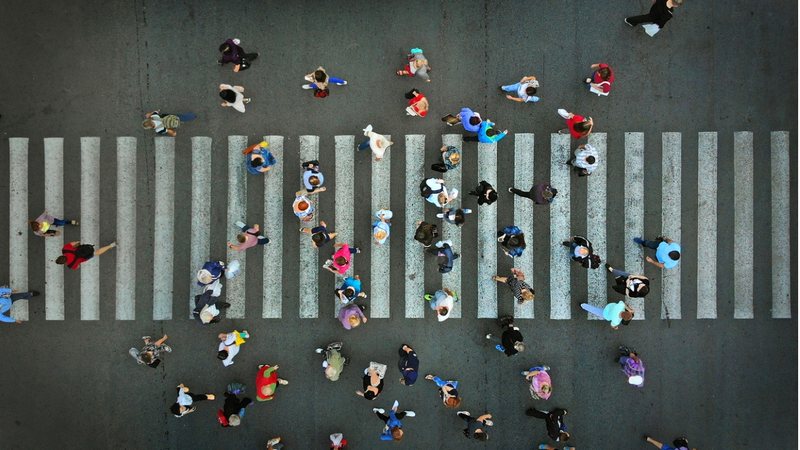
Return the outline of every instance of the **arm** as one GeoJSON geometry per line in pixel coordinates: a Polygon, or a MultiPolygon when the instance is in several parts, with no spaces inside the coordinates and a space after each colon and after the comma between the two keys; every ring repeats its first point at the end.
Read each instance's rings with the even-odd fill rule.
{"type": "Polygon", "coordinates": [[[521,98],[510,96],[512,95],[506,95],[506,98],[512,101],[519,102],[524,102],[521,98]]]}
{"type": "Polygon", "coordinates": [[[487,419],[491,419],[492,417],[492,415],[488,413],[486,414],[484,414],[478,417],[476,420],[480,422],[484,422],[487,419]]]}
{"type": "Polygon", "coordinates": [[[176,136],[176,132],[172,129],[166,129],[166,134],[172,137],[174,137],[176,136]]]}
{"type": "Polygon", "coordinates": [[[520,81],[520,83],[524,83],[524,82],[536,80],[536,77],[534,76],[524,76],[520,81]]]}
{"type": "Polygon", "coordinates": [[[233,250],[239,251],[241,249],[239,245],[233,244],[230,242],[227,243],[228,248],[232,249],[233,250]]]}
{"type": "Polygon", "coordinates": [[[652,259],[652,258],[648,256],[645,258],[647,262],[657,267],[662,269],[664,268],[664,264],[652,259]]]}
{"type": "Polygon", "coordinates": [[[80,243],[80,241],[73,241],[68,243],[70,244],[68,245],[74,246],[72,247],[77,247],[80,243]]]}
{"type": "Polygon", "coordinates": [[[168,338],[169,337],[165,334],[162,338],[155,342],[156,347],[157,346],[160,346],[164,344],[164,343],[168,338]]]}
{"type": "Polygon", "coordinates": [[[593,64],[589,67],[592,69],[598,69],[599,67],[599,63],[595,63],[597,64],[593,64]]]}
{"type": "Polygon", "coordinates": [[[307,193],[307,195],[312,195],[317,194],[321,192],[324,192],[328,189],[325,187],[319,187],[310,192],[307,193]]]}

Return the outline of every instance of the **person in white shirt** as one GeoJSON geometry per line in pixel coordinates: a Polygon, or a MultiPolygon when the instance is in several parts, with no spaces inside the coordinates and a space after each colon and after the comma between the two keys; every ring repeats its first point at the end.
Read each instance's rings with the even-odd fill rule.
{"type": "Polygon", "coordinates": [[[424,181],[423,185],[421,185],[421,193],[426,200],[439,208],[442,208],[457,198],[458,194],[458,189],[452,189],[448,192],[443,179],[429,178],[424,181]]]}
{"type": "Polygon", "coordinates": [[[251,99],[249,98],[245,98],[243,94],[244,90],[243,86],[233,86],[226,84],[219,84],[219,95],[224,100],[220,105],[224,107],[232,107],[243,114],[245,111],[245,104],[250,103],[251,99]]]}
{"type": "Polygon", "coordinates": [[[393,144],[387,137],[372,131],[374,129],[370,123],[364,130],[364,135],[369,137],[357,147],[359,151],[364,150],[369,147],[372,151],[375,157],[375,161],[380,161],[388,147],[393,144]]]}
{"type": "Polygon", "coordinates": [[[234,364],[233,358],[239,353],[241,344],[243,344],[249,337],[247,330],[240,332],[235,330],[229,333],[220,333],[218,336],[220,343],[218,349],[218,359],[222,360],[223,365],[227,367],[234,364]]]}
{"type": "Polygon", "coordinates": [[[572,165],[577,171],[579,176],[589,176],[596,170],[599,164],[599,154],[596,148],[590,144],[582,144],[577,147],[574,153],[574,157],[567,162],[568,165],[572,165]]]}

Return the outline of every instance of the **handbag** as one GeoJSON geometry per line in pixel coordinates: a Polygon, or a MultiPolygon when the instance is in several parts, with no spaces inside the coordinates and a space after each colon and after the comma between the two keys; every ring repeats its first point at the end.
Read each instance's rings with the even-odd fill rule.
{"type": "Polygon", "coordinates": [[[379,376],[382,380],[385,376],[385,375],[387,367],[385,364],[378,363],[373,361],[374,362],[370,362],[369,369],[373,369],[379,376]]]}
{"type": "Polygon", "coordinates": [[[646,33],[651,37],[655,36],[660,30],[659,26],[653,23],[648,23],[642,25],[646,33]]]}
{"type": "Polygon", "coordinates": [[[315,89],[314,93],[314,97],[319,98],[324,98],[328,96],[329,94],[329,89],[325,88],[327,89],[315,89]]]}

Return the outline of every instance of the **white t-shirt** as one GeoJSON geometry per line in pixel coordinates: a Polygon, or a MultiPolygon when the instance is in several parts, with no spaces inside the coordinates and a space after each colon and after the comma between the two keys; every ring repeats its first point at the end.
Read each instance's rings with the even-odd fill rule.
{"type": "Polygon", "coordinates": [[[225,350],[225,347],[228,347],[228,357],[224,360],[222,362],[225,367],[227,367],[234,364],[233,358],[239,353],[240,346],[235,344],[236,339],[234,333],[229,333],[226,335],[226,339],[219,344],[218,351],[225,350]]]}
{"type": "Polygon", "coordinates": [[[367,135],[370,139],[370,146],[372,151],[376,158],[383,158],[384,153],[390,144],[390,141],[384,136],[371,131],[369,131],[367,135]],[[380,143],[381,146],[377,145],[380,143]]]}

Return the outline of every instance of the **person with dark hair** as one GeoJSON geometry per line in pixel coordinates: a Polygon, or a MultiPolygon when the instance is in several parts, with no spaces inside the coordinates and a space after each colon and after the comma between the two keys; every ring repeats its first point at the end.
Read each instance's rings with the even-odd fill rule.
{"type": "Polygon", "coordinates": [[[456,408],[461,405],[462,400],[457,389],[459,384],[458,381],[452,380],[445,381],[439,377],[432,374],[425,375],[425,380],[433,381],[438,387],[439,394],[445,407],[450,408],[456,408]]]}
{"type": "Polygon", "coordinates": [[[572,260],[580,263],[585,268],[595,269],[599,267],[601,259],[599,255],[594,254],[592,244],[589,240],[581,236],[574,236],[569,240],[562,241],[562,245],[570,248],[570,256],[572,260]]]}
{"type": "Polygon", "coordinates": [[[332,83],[338,86],[348,85],[346,80],[328,75],[325,69],[321,65],[313,72],[308,74],[303,78],[310,83],[302,85],[303,89],[314,91],[314,96],[318,98],[323,98],[328,96],[329,91],[328,87],[330,83],[332,83]]]}
{"type": "Polygon", "coordinates": [[[346,277],[343,281],[342,286],[334,290],[337,297],[342,304],[346,304],[356,300],[358,298],[367,298],[367,294],[362,291],[362,283],[359,275],[355,275],[352,277],[346,277]]]}
{"type": "Polygon", "coordinates": [[[479,441],[488,441],[488,435],[485,430],[486,427],[493,426],[492,415],[489,413],[485,413],[477,418],[473,418],[468,411],[458,411],[456,415],[465,421],[467,426],[463,431],[464,435],[468,438],[473,438],[479,441]]]}
{"type": "Polygon", "coordinates": [[[610,322],[611,327],[615,330],[619,329],[619,324],[628,325],[634,316],[634,310],[623,301],[618,302],[610,302],[603,308],[602,308],[586,303],[580,303],[581,308],[594,315],[610,322]]]}
{"type": "Polygon", "coordinates": [[[517,94],[515,96],[506,94],[506,98],[512,101],[524,103],[533,102],[537,102],[541,99],[536,95],[539,83],[535,76],[523,76],[519,82],[510,85],[500,86],[500,90],[507,93],[509,92],[517,94]]]}
{"type": "Polygon", "coordinates": [[[572,158],[565,163],[574,167],[580,177],[589,176],[597,169],[599,162],[599,154],[596,148],[589,144],[581,144],[575,150],[573,158],[572,158]]]}
{"type": "Polygon", "coordinates": [[[665,25],[673,16],[674,8],[681,6],[684,0],[655,0],[652,5],[648,13],[643,15],[627,17],[624,20],[627,25],[634,27],[640,24],[645,24],[645,28],[648,34],[652,36],[662,29],[665,25]],[[651,27],[646,26],[651,24],[651,27]]]}
{"type": "Polygon", "coordinates": [[[458,115],[449,114],[441,119],[450,126],[461,124],[466,132],[477,133],[479,130],[480,125],[482,121],[480,114],[472,110],[468,107],[462,107],[458,115]]]}
{"type": "Polygon", "coordinates": [[[303,183],[306,190],[309,194],[312,194],[325,191],[327,189],[323,187],[324,179],[324,175],[321,173],[319,161],[315,160],[304,162],[300,166],[304,170],[303,175],[303,183]]]}
{"type": "Polygon", "coordinates": [[[507,191],[519,196],[531,199],[537,204],[544,205],[548,205],[553,202],[554,199],[558,192],[556,189],[551,186],[549,182],[534,184],[529,191],[523,191],[514,187],[509,187],[507,191]]]}
{"type": "Polygon", "coordinates": [[[250,227],[249,227],[241,221],[239,221],[234,224],[242,231],[237,236],[238,245],[230,242],[227,243],[228,248],[238,251],[244,251],[257,245],[265,245],[269,243],[269,239],[259,233],[260,231],[260,227],[257,223],[250,227]]]}
{"type": "Polygon", "coordinates": [[[501,246],[504,253],[508,256],[514,258],[522,255],[526,247],[525,238],[524,234],[520,228],[514,225],[507,226],[497,232],[497,239],[501,246]]]}
{"type": "Polygon", "coordinates": [[[58,227],[63,227],[66,225],[76,226],[80,224],[77,220],[63,219],[59,219],[49,214],[45,211],[34,220],[28,222],[34,234],[38,236],[45,237],[57,236],[62,233],[54,228],[58,227]]]}
{"type": "Polygon", "coordinates": [[[605,264],[606,269],[614,276],[615,283],[612,288],[617,292],[632,298],[641,298],[646,296],[649,292],[649,279],[643,275],[633,275],[623,270],[619,270],[614,268],[608,264],[605,264]]]}
{"type": "Polygon", "coordinates": [[[514,325],[514,316],[506,315],[498,318],[498,324],[503,330],[502,334],[499,338],[491,333],[485,335],[486,339],[498,343],[495,347],[496,350],[504,353],[509,357],[525,350],[524,339],[519,328],[514,325]]]}
{"type": "Polygon", "coordinates": [[[217,358],[221,360],[224,366],[227,367],[234,364],[233,358],[239,353],[241,345],[250,337],[248,332],[244,330],[241,332],[235,330],[229,333],[220,333],[218,336],[219,342],[217,358]]]}
{"type": "Polygon", "coordinates": [[[62,251],[62,255],[56,258],[55,263],[61,265],[66,265],[69,269],[78,270],[81,264],[96,256],[100,256],[112,248],[116,247],[116,242],[113,242],[96,250],[92,244],[83,244],[79,241],[72,241],[63,246],[62,251]]]}
{"type": "Polygon", "coordinates": [[[170,407],[170,411],[177,417],[182,417],[197,410],[194,403],[207,400],[215,400],[215,395],[211,393],[203,394],[194,394],[190,392],[189,388],[182,384],[177,385],[178,391],[178,396],[176,402],[170,407]]]}
{"type": "Polygon", "coordinates": [[[245,157],[245,166],[248,172],[251,174],[257,175],[265,173],[270,170],[277,162],[273,154],[267,149],[268,144],[265,140],[248,147],[242,152],[245,157]]]}
{"type": "Polygon", "coordinates": [[[457,294],[450,289],[445,288],[436,291],[434,294],[424,294],[424,299],[430,303],[430,308],[437,312],[437,321],[442,322],[448,319],[453,309],[454,304],[457,300],[457,294]]]}
{"type": "Polygon", "coordinates": [[[525,411],[527,416],[533,417],[545,420],[548,434],[551,439],[557,442],[565,442],[570,439],[570,435],[566,430],[566,426],[564,422],[564,416],[568,414],[568,411],[562,408],[556,408],[548,412],[532,408],[529,408],[525,411]]]}
{"type": "Polygon", "coordinates": [[[510,268],[511,275],[507,277],[503,277],[498,275],[493,276],[491,280],[501,283],[507,284],[512,291],[513,295],[518,303],[522,304],[528,301],[533,301],[535,297],[535,293],[533,289],[529,284],[525,282],[525,276],[521,269],[515,268],[510,268]]]}
{"type": "Polygon", "coordinates": [[[362,380],[363,384],[363,390],[357,390],[355,394],[369,400],[373,400],[379,396],[384,387],[384,380],[386,368],[385,364],[370,362],[369,367],[364,370],[364,375],[362,380]]]}
{"type": "Polygon", "coordinates": [[[425,248],[429,248],[432,244],[435,239],[439,236],[438,228],[439,227],[435,224],[428,223],[424,221],[417,221],[417,228],[415,232],[414,239],[422,244],[425,248]]]}
{"type": "Polygon", "coordinates": [[[323,268],[335,274],[344,275],[350,267],[352,255],[362,252],[358,247],[351,247],[346,243],[336,243],[334,246],[335,251],[331,258],[324,263],[323,268]]]}
{"type": "Polygon", "coordinates": [[[408,386],[412,386],[418,380],[419,360],[414,350],[408,344],[403,344],[399,350],[399,356],[398,367],[401,373],[400,383],[408,386]]]}
{"type": "Polygon", "coordinates": [[[219,84],[219,95],[223,100],[220,106],[227,107],[232,107],[239,112],[244,113],[245,111],[245,104],[250,103],[251,99],[249,98],[245,98],[243,94],[244,90],[243,86],[232,86],[228,84],[219,84]]]}
{"type": "Polygon", "coordinates": [[[182,123],[194,120],[197,116],[193,113],[184,113],[180,114],[162,113],[156,110],[145,114],[145,119],[142,123],[142,127],[145,129],[152,129],[158,134],[165,134],[171,137],[175,137],[177,133],[175,131],[182,123]]]}
{"type": "Polygon", "coordinates": [[[227,40],[219,46],[219,50],[222,54],[222,58],[217,61],[220,66],[229,63],[234,63],[233,71],[237,72],[248,69],[250,67],[251,61],[255,60],[259,55],[259,53],[246,53],[240,45],[241,41],[236,38],[227,39],[227,40]]]}
{"type": "Polygon", "coordinates": [[[493,128],[495,124],[488,119],[481,122],[476,136],[464,136],[463,141],[486,143],[496,143],[503,139],[508,133],[507,129],[500,133],[499,133],[493,128]]]}
{"type": "Polygon", "coordinates": [[[617,362],[621,365],[621,370],[625,375],[628,383],[637,387],[643,387],[644,381],[645,367],[636,351],[629,348],[627,346],[621,345],[618,349],[618,355],[617,362]]]}
{"type": "Polygon", "coordinates": [[[8,286],[0,286],[0,322],[21,324],[22,320],[15,319],[4,313],[9,312],[14,302],[19,300],[28,299],[41,295],[38,291],[33,290],[26,292],[19,293],[15,292],[8,286]]]}
{"type": "Polygon", "coordinates": [[[478,197],[478,205],[483,205],[485,204],[490,205],[496,201],[498,197],[497,192],[493,186],[484,180],[479,181],[479,185],[469,192],[469,195],[473,195],[478,197]]]}
{"type": "Polygon", "coordinates": [[[646,442],[651,444],[662,450],[689,450],[689,443],[687,437],[681,437],[677,438],[672,442],[672,446],[660,442],[652,438],[647,435],[642,436],[646,442]]]}
{"type": "Polygon", "coordinates": [[[434,244],[433,248],[429,248],[429,252],[436,255],[440,274],[441,273],[447,273],[453,270],[454,261],[461,256],[452,249],[452,241],[448,239],[449,240],[441,240],[434,244]]]}
{"type": "Polygon", "coordinates": [[[428,73],[431,69],[427,59],[424,55],[422,49],[418,48],[412,48],[407,56],[408,63],[403,67],[405,68],[395,71],[398,76],[418,77],[428,82],[432,81],[428,73]]]}
{"type": "Polygon", "coordinates": [[[408,116],[426,117],[429,109],[429,102],[425,96],[421,92],[416,89],[413,89],[404,95],[407,100],[408,98],[408,105],[406,108],[406,112],[408,116]]]}
{"type": "Polygon", "coordinates": [[[388,415],[385,414],[385,410],[381,408],[373,408],[372,410],[380,419],[384,421],[385,425],[379,439],[383,441],[398,441],[403,438],[402,419],[406,417],[415,417],[415,412],[410,410],[402,411],[398,411],[399,403],[396,399],[388,415]]]}
{"type": "Polygon", "coordinates": [[[599,96],[608,96],[610,92],[611,86],[614,81],[614,75],[609,65],[604,63],[591,64],[591,67],[594,71],[591,76],[584,79],[584,83],[586,83],[590,92],[597,94],[599,96]]]}
{"type": "Polygon", "coordinates": [[[455,225],[459,227],[465,222],[466,215],[472,213],[472,210],[467,208],[461,208],[457,209],[451,208],[445,208],[441,213],[437,213],[436,217],[442,219],[447,222],[455,225]]]}
{"type": "Polygon", "coordinates": [[[311,235],[312,245],[316,248],[320,248],[337,236],[337,233],[328,231],[326,221],[320,221],[318,226],[312,227],[301,227],[299,232],[311,235]]]}
{"type": "Polygon", "coordinates": [[[558,130],[558,134],[565,134],[569,133],[574,139],[580,139],[586,137],[591,133],[593,126],[593,119],[590,117],[585,117],[569,112],[564,109],[559,109],[558,114],[562,116],[566,121],[567,127],[562,129],[558,130]]]}
{"type": "Polygon", "coordinates": [[[161,361],[159,357],[162,352],[169,353],[172,351],[171,347],[165,344],[168,337],[166,333],[162,338],[154,342],[150,336],[143,336],[144,345],[140,350],[134,347],[129,350],[129,354],[141,365],[146,365],[152,368],[157,368],[161,361]]]}
{"type": "Polygon", "coordinates": [[[648,256],[644,259],[649,263],[662,269],[672,269],[677,265],[681,256],[681,248],[679,244],[666,237],[660,236],[652,241],[643,239],[638,237],[633,239],[636,243],[648,248],[655,250],[657,261],[648,256]]]}
{"type": "Polygon", "coordinates": [[[461,150],[454,146],[442,146],[440,150],[442,159],[442,162],[432,164],[431,169],[435,171],[443,173],[456,168],[461,164],[461,150]]]}

